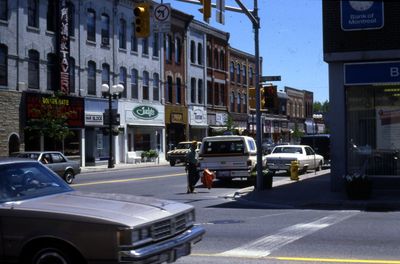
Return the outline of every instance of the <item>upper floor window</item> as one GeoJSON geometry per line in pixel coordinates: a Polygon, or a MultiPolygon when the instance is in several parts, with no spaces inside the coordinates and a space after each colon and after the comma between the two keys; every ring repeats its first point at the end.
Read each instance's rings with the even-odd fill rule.
{"type": "Polygon", "coordinates": [[[225,56],[224,51],[221,51],[220,54],[220,65],[219,65],[221,70],[225,70],[225,56]]]}
{"type": "Polygon", "coordinates": [[[208,105],[212,105],[213,103],[213,96],[214,96],[211,82],[209,81],[207,81],[207,103],[208,105]]]}
{"type": "Polygon", "coordinates": [[[56,64],[57,58],[55,54],[53,53],[49,53],[47,56],[47,90],[51,90],[55,91],[57,87],[55,86],[57,85],[56,80],[56,64]]]}
{"type": "Polygon", "coordinates": [[[171,103],[172,103],[172,84],[173,86],[172,77],[170,76],[167,77],[166,90],[166,102],[171,103]]]}
{"type": "Polygon", "coordinates": [[[196,59],[196,52],[195,41],[192,40],[190,44],[190,59],[191,63],[195,63],[196,59]]]}
{"type": "Polygon", "coordinates": [[[124,49],[126,49],[126,22],[125,20],[121,18],[120,20],[119,27],[119,48],[124,49]]]}
{"type": "Polygon", "coordinates": [[[243,71],[242,69],[243,79],[243,84],[247,85],[247,69],[246,65],[243,65],[243,71]]]}
{"type": "Polygon", "coordinates": [[[121,97],[126,98],[127,96],[127,91],[126,87],[127,81],[127,71],[125,67],[120,67],[119,80],[119,84],[122,84],[124,88],[122,92],[121,97]]]}
{"type": "Polygon", "coordinates": [[[180,64],[181,63],[182,47],[181,39],[178,37],[176,37],[175,42],[175,62],[176,64],[180,64]]]}
{"type": "Polygon", "coordinates": [[[136,69],[132,69],[131,72],[131,95],[132,99],[138,99],[138,70],[136,69]]]}
{"type": "Polygon", "coordinates": [[[230,80],[233,81],[235,80],[235,67],[234,62],[231,62],[230,65],[230,80]]]}
{"type": "Polygon", "coordinates": [[[220,101],[220,105],[221,105],[225,106],[226,104],[226,89],[224,84],[220,84],[220,88],[219,90],[220,96],[219,94],[220,101]]]}
{"type": "Polygon", "coordinates": [[[39,26],[39,5],[38,0],[28,0],[28,26],[38,28],[39,26]]]}
{"type": "Polygon", "coordinates": [[[152,51],[153,49],[152,53],[153,57],[158,57],[159,47],[159,40],[158,33],[154,33],[153,36],[153,40],[152,51]]]}
{"type": "Polygon", "coordinates": [[[241,95],[242,94],[238,93],[237,98],[237,112],[240,113],[241,113],[241,95]]]}
{"type": "Polygon", "coordinates": [[[159,75],[158,73],[154,73],[153,76],[153,101],[158,101],[160,100],[159,83],[159,75]]]}
{"type": "Polygon", "coordinates": [[[182,79],[178,78],[176,80],[176,102],[177,104],[181,104],[182,102],[182,95],[181,84],[181,80],[182,79]]]}
{"type": "Polygon", "coordinates": [[[142,41],[142,54],[148,55],[149,53],[149,42],[148,38],[143,38],[142,41]]]}
{"type": "Polygon", "coordinates": [[[35,50],[29,50],[28,53],[28,88],[33,89],[39,89],[39,54],[40,53],[35,50]]]}
{"type": "Polygon", "coordinates": [[[0,0],[0,20],[8,20],[8,0],[0,0]]]}
{"type": "Polygon", "coordinates": [[[247,110],[247,94],[243,94],[243,112],[245,112],[246,114],[247,110]]]}
{"type": "Polygon", "coordinates": [[[234,112],[235,104],[234,96],[234,92],[232,90],[230,97],[230,111],[233,112],[234,112]]]}
{"type": "Polygon", "coordinates": [[[88,9],[87,18],[87,40],[92,41],[96,41],[96,14],[94,10],[92,9],[88,9]]]}
{"type": "Polygon", "coordinates": [[[198,99],[198,103],[201,104],[203,103],[203,81],[204,80],[200,79],[198,81],[198,94],[197,92],[198,99]]]}
{"type": "Polygon", "coordinates": [[[254,84],[253,69],[251,66],[249,69],[249,84],[252,86],[254,84]]]}
{"type": "Polygon", "coordinates": [[[143,100],[149,100],[149,73],[147,71],[143,71],[143,83],[142,87],[143,93],[143,100]]]}
{"type": "Polygon", "coordinates": [[[198,43],[197,50],[197,55],[198,63],[199,65],[203,65],[203,48],[201,43],[198,43]]]}
{"type": "Polygon", "coordinates": [[[196,80],[195,78],[191,78],[191,94],[190,92],[191,99],[191,103],[195,103],[196,93],[196,80]]]}
{"type": "Polygon", "coordinates": [[[48,31],[55,32],[56,28],[56,20],[57,16],[54,14],[57,14],[57,1],[48,1],[47,4],[47,28],[46,28],[48,31]]]}
{"type": "Polygon", "coordinates": [[[236,75],[237,81],[236,79],[237,83],[239,83],[241,82],[241,67],[239,63],[237,66],[237,71],[236,75]]]}
{"type": "Polygon", "coordinates": [[[166,57],[167,63],[171,63],[172,61],[172,39],[170,35],[168,34],[167,33],[166,40],[166,57]]]}
{"type": "Polygon", "coordinates": [[[90,95],[96,95],[96,63],[93,61],[89,61],[88,64],[88,84],[87,93],[90,95]]]}
{"type": "Polygon", "coordinates": [[[136,28],[134,23],[132,23],[131,38],[131,51],[137,52],[138,50],[138,43],[136,35],[136,31],[135,28],[136,28]]]}
{"type": "Polygon", "coordinates": [[[0,44],[0,85],[7,86],[8,84],[8,47],[4,45],[0,44]]]}
{"type": "Polygon", "coordinates": [[[212,51],[211,46],[208,45],[207,48],[207,66],[210,67],[212,66],[212,51]]]}
{"type": "Polygon", "coordinates": [[[217,69],[219,68],[219,61],[218,50],[216,49],[214,49],[214,68],[217,69]]]}
{"type": "Polygon", "coordinates": [[[71,93],[75,93],[75,59],[72,57],[70,57],[69,60],[69,92],[71,93]]]}
{"type": "Polygon", "coordinates": [[[108,15],[103,13],[101,16],[101,44],[104,45],[109,45],[110,43],[110,20],[108,15]]]}
{"type": "Polygon", "coordinates": [[[110,68],[109,64],[105,63],[103,63],[102,66],[102,74],[101,72],[102,82],[100,83],[105,84],[106,84],[110,86],[110,68]]]}
{"type": "Polygon", "coordinates": [[[73,3],[72,2],[68,2],[67,4],[68,8],[68,28],[69,36],[73,36],[75,35],[74,30],[75,32],[75,7],[73,3]]]}

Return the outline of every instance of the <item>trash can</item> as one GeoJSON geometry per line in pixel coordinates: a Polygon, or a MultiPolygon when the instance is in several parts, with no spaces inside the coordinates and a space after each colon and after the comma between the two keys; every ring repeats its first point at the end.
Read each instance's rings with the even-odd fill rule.
{"type": "Polygon", "coordinates": [[[290,170],[290,179],[293,180],[297,180],[295,181],[299,180],[299,164],[297,160],[293,160],[295,161],[291,161],[290,170]]]}

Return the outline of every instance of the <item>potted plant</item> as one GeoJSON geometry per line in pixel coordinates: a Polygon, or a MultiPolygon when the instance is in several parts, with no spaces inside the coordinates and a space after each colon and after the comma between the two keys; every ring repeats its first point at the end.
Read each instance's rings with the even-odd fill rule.
{"type": "Polygon", "coordinates": [[[141,154],[142,162],[146,162],[147,161],[149,156],[149,152],[147,151],[143,151],[141,154]]]}
{"type": "Polygon", "coordinates": [[[344,177],[345,183],[346,193],[349,199],[356,200],[362,200],[369,199],[369,198],[371,194],[371,182],[368,178],[364,173],[351,173],[353,174],[349,174],[344,177]]]}
{"type": "Polygon", "coordinates": [[[155,161],[158,156],[158,152],[156,150],[152,149],[148,151],[148,157],[151,161],[155,161]]]}

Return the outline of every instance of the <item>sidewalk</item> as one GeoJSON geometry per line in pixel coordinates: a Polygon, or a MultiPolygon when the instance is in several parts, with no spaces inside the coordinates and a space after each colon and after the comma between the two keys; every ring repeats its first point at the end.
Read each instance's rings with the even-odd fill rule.
{"type": "Polygon", "coordinates": [[[168,162],[164,160],[159,160],[161,161],[150,162],[130,163],[125,163],[115,164],[115,168],[108,168],[108,163],[106,163],[102,165],[81,167],[81,173],[87,173],[99,171],[114,170],[121,170],[146,167],[168,166],[169,166],[169,162],[168,162]]]}
{"type": "Polygon", "coordinates": [[[381,189],[377,190],[373,189],[371,198],[367,200],[349,200],[344,192],[332,192],[330,189],[330,170],[324,170],[319,172],[300,175],[300,181],[291,181],[290,178],[279,180],[274,180],[272,189],[259,191],[255,191],[253,187],[249,187],[241,190],[235,194],[234,198],[245,202],[250,205],[260,206],[268,208],[281,209],[287,209],[291,208],[302,209],[335,210],[353,210],[376,211],[382,212],[387,211],[400,210],[400,190],[395,190],[381,189]]]}

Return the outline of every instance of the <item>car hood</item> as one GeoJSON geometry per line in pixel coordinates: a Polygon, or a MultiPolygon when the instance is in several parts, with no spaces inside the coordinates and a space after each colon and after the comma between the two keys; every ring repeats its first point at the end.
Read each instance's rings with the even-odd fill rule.
{"type": "Polygon", "coordinates": [[[170,152],[168,153],[170,154],[185,154],[189,152],[191,150],[183,149],[176,149],[178,150],[174,150],[170,152]]]}
{"type": "Polygon", "coordinates": [[[61,194],[47,196],[19,202],[13,205],[14,209],[34,211],[47,212],[47,217],[58,215],[64,215],[64,221],[67,214],[69,219],[76,221],[83,220],[87,222],[98,222],[103,223],[107,222],[121,224],[119,225],[133,226],[151,222],[190,210],[192,206],[172,201],[162,200],[146,197],[121,194],[87,193],[75,191],[61,194]]]}

